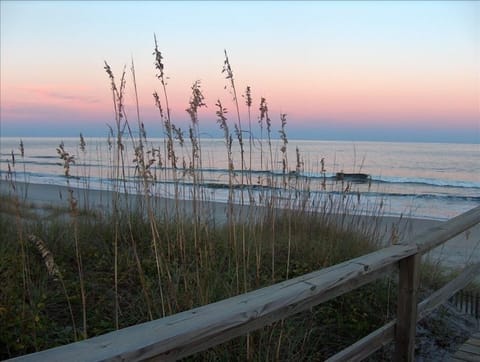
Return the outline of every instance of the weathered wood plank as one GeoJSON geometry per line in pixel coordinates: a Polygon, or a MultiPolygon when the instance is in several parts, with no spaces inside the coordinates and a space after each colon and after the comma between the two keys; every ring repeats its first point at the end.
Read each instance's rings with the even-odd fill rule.
{"type": "Polygon", "coordinates": [[[416,245],[396,245],[355,259],[268,287],[164,318],[134,326],[83,341],[21,357],[18,360],[86,360],[123,359],[136,360],[158,356],[162,359],[173,360],[213,346],[312,307],[372,281],[381,276],[401,259],[416,253],[418,249],[416,245]]]}
{"type": "Polygon", "coordinates": [[[397,314],[397,320],[395,332],[395,350],[394,361],[413,361],[414,357],[415,337],[416,333],[417,311],[417,297],[419,285],[419,273],[421,258],[421,254],[416,254],[401,260],[399,263],[399,282],[398,291],[397,314]]]}
{"type": "Polygon", "coordinates": [[[472,337],[472,338],[469,339],[466,343],[470,345],[475,346],[479,348],[480,348],[480,339],[472,337]]]}
{"type": "Polygon", "coordinates": [[[479,361],[479,357],[466,352],[461,351],[457,351],[457,353],[453,357],[462,361],[471,362],[477,362],[479,361]]]}
{"type": "MultiPolygon", "coordinates": [[[[362,360],[377,350],[394,340],[396,319],[395,319],[361,339],[345,349],[330,357],[327,361],[362,360]]],[[[468,284],[480,273],[480,263],[469,266],[463,272],[453,280],[424,300],[418,305],[417,322],[424,318],[458,291],[462,289],[468,284]]],[[[466,343],[478,343],[480,347],[479,332],[477,339],[475,335],[466,343]]]]}
{"type": "Polygon", "coordinates": [[[464,352],[472,354],[477,356],[478,360],[480,360],[480,348],[476,347],[478,346],[470,345],[467,340],[467,343],[463,344],[458,350],[464,352]]]}
{"type": "Polygon", "coordinates": [[[480,338],[479,340],[480,335],[478,333],[474,335],[461,346],[460,347],[455,354],[451,359],[451,361],[473,361],[477,362],[480,361],[480,342],[480,338]]]}
{"type": "Polygon", "coordinates": [[[478,263],[470,266],[465,269],[461,274],[441,288],[433,293],[427,298],[419,304],[419,315],[418,320],[422,319],[447,300],[460,290],[467,286],[474,278],[480,274],[480,263],[478,263]]]}
{"type": "Polygon", "coordinates": [[[410,243],[416,243],[419,247],[421,255],[425,253],[449,240],[474,226],[480,222],[480,206],[479,206],[451,219],[429,229],[413,237],[410,243]]]}
{"type": "Polygon", "coordinates": [[[395,335],[395,329],[396,319],[386,324],[350,346],[326,360],[326,362],[355,361],[360,361],[364,359],[393,340],[395,335]]]}

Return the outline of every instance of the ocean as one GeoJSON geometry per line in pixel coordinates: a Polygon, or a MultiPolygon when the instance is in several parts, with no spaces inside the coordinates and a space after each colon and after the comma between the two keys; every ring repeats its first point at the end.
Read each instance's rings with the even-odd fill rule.
{"type": "MultiPolygon", "coordinates": [[[[243,171],[241,161],[242,151],[234,138],[232,145],[231,167],[224,139],[200,139],[201,161],[201,171],[196,173],[195,180],[202,180],[202,189],[210,200],[226,202],[229,196],[229,181],[238,189],[261,203],[261,194],[268,189],[278,189],[287,198],[292,196],[293,192],[313,195],[313,199],[343,198],[347,195],[352,196],[352,208],[363,213],[375,212],[380,207],[385,215],[445,220],[480,205],[480,144],[416,143],[288,140],[287,149],[283,154],[281,140],[273,140],[270,148],[266,140],[255,140],[251,146],[247,143],[244,147],[243,171]],[[341,172],[367,174],[368,180],[338,180],[336,175],[341,172]]],[[[118,186],[114,169],[116,162],[114,143],[106,138],[86,138],[84,151],[80,146],[80,138],[4,138],[0,138],[0,176],[2,180],[12,178],[17,181],[41,184],[68,185],[96,189],[111,189],[118,186]],[[63,141],[64,150],[74,157],[69,170],[70,177],[65,176],[64,164],[56,150],[63,141]],[[23,144],[23,156],[21,151],[20,140],[23,144]]],[[[175,184],[183,186],[181,197],[190,198],[194,176],[190,169],[192,161],[192,148],[187,138],[183,146],[176,142],[174,148],[177,159],[177,170],[165,166],[166,147],[163,139],[149,139],[145,149],[146,155],[152,159],[150,192],[161,197],[174,197],[175,184]]],[[[128,181],[121,188],[128,188],[128,192],[140,192],[133,146],[126,140],[124,155],[124,179],[128,181]]]]}

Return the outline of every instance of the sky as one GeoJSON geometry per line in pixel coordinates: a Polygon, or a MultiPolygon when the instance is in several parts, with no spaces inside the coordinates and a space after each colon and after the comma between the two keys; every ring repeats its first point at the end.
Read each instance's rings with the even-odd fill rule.
{"type": "Polygon", "coordinates": [[[249,123],[248,109],[242,96],[249,85],[252,91],[251,123],[257,131],[260,98],[266,97],[273,129],[279,130],[281,113],[287,114],[287,132],[290,138],[326,140],[410,141],[480,143],[480,2],[472,1],[331,1],[191,1],[137,1],[2,1],[0,21],[1,39],[0,136],[76,136],[81,132],[86,136],[103,136],[115,122],[110,82],[104,69],[104,60],[110,65],[118,82],[126,65],[125,101],[127,116],[131,124],[137,124],[135,95],[131,69],[133,60],[139,101],[140,119],[145,125],[149,136],[162,136],[162,124],[152,96],[155,90],[165,98],[154,65],[154,33],[163,57],[167,82],[166,89],[173,123],[184,129],[188,127],[189,117],[187,111],[193,82],[200,80],[206,106],[199,113],[200,130],[213,137],[222,136],[216,121],[216,103],[219,99],[227,110],[228,122],[233,126],[237,119],[230,82],[222,71],[226,50],[232,67],[243,128],[249,123]]]}

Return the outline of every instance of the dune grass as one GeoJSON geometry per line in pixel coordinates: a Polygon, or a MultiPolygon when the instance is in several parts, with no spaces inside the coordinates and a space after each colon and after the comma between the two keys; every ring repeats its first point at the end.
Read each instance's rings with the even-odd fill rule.
{"type": "MultiPolygon", "coordinates": [[[[11,214],[0,213],[2,246],[0,257],[2,288],[0,307],[2,358],[35,351],[70,342],[83,337],[83,309],[89,336],[101,334],[115,329],[172,314],[238,294],[240,289],[252,290],[276,282],[313,271],[365,253],[374,249],[375,245],[369,237],[352,230],[339,230],[335,225],[328,226],[315,214],[299,217],[286,212],[273,220],[257,225],[237,225],[233,236],[229,225],[196,229],[193,224],[183,226],[182,235],[159,246],[161,281],[158,280],[157,259],[152,242],[150,222],[143,213],[132,213],[118,220],[118,229],[113,227],[109,218],[87,217],[79,218],[76,226],[62,217],[45,222],[34,220],[21,226],[20,232],[11,214]],[[272,281],[271,249],[269,245],[271,224],[275,224],[277,235],[275,242],[275,279],[272,281]],[[75,242],[81,251],[84,288],[80,288],[75,242]],[[45,249],[59,272],[52,272],[48,269],[45,249]],[[245,230],[245,245],[238,243],[234,251],[230,239],[241,240],[245,230]],[[41,251],[31,235],[43,242],[41,251]],[[236,257],[245,251],[245,260],[238,261],[236,257]],[[181,237],[182,243],[175,242],[181,237]]],[[[274,355],[288,357],[290,353],[321,353],[312,349],[312,340],[347,334],[324,353],[353,341],[375,327],[374,318],[380,326],[388,316],[384,281],[345,296],[314,310],[251,335],[248,354],[262,359],[274,355]],[[303,344],[303,352],[297,349],[297,343],[303,344]]],[[[245,339],[243,338],[204,354],[207,359],[220,355],[226,358],[234,349],[236,355],[246,357],[245,339]]],[[[158,239],[167,240],[177,234],[177,224],[159,221],[157,225],[158,239]]]]}
{"type": "MultiPolygon", "coordinates": [[[[224,135],[228,196],[223,220],[212,220],[208,194],[204,186],[203,170],[208,161],[202,158],[199,110],[206,102],[198,80],[193,83],[191,97],[186,110],[191,120],[186,134],[175,124],[170,111],[163,57],[155,40],[155,64],[161,92],[154,92],[154,99],[164,131],[163,144],[154,145],[149,141],[140,115],[133,62],[131,68],[136,104],[133,123],[127,116],[124,101],[127,75],[125,68],[118,81],[109,65],[104,63],[111,88],[115,118],[108,137],[110,170],[108,176],[114,180],[109,194],[111,201],[108,210],[90,209],[89,205],[80,205],[72,187],[63,208],[34,209],[15,187],[15,163],[9,164],[10,196],[2,196],[0,212],[0,277],[2,285],[0,297],[0,358],[7,358],[48,348],[172,314],[262,287],[332,265],[372,251],[379,247],[379,233],[374,224],[358,223],[359,209],[355,215],[345,215],[359,196],[350,184],[340,184],[336,200],[311,192],[311,180],[302,177],[305,164],[299,149],[295,149],[296,161],[292,166],[288,157],[287,115],[280,115],[279,140],[275,138],[266,98],[260,97],[258,123],[260,138],[253,137],[251,116],[253,90],[248,86],[244,96],[249,118],[243,125],[232,66],[225,51],[224,71],[235,109],[233,125],[229,122],[225,101],[218,99],[214,103],[217,122],[224,135]],[[161,180],[173,183],[173,202],[166,209],[156,190],[161,180]],[[130,194],[127,185],[129,160],[134,160],[137,196],[130,194]],[[252,157],[253,152],[260,152],[260,169],[254,169],[252,157]],[[186,208],[185,195],[191,200],[186,208]]],[[[293,317],[195,356],[194,360],[320,360],[352,343],[388,321],[395,308],[395,292],[390,279],[386,278],[293,317]]],[[[57,150],[66,180],[70,180],[77,157],[61,144],[57,150]]],[[[80,151],[84,154],[86,140],[80,135],[80,151]]],[[[325,174],[323,158],[318,174],[325,174]]],[[[376,212],[378,218],[382,212],[380,205],[376,212]]]]}

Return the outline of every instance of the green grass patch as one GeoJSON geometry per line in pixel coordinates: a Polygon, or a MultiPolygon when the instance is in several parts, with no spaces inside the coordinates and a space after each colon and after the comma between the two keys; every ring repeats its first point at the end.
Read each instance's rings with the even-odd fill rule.
{"type": "MultiPolygon", "coordinates": [[[[2,285],[0,299],[0,358],[7,358],[72,342],[84,334],[82,292],[80,286],[78,262],[75,252],[75,239],[81,252],[82,273],[84,288],[87,334],[90,338],[116,329],[116,311],[118,311],[118,328],[125,327],[223,299],[329,266],[375,250],[377,242],[360,231],[342,230],[313,213],[299,217],[286,212],[267,222],[236,224],[233,236],[230,224],[196,226],[191,220],[166,222],[159,218],[156,223],[157,252],[153,244],[151,221],[142,213],[133,213],[124,217],[79,217],[75,219],[58,216],[48,221],[27,222],[17,214],[0,213],[0,278],[2,285]],[[30,239],[28,235],[34,235],[43,241],[59,270],[59,275],[49,275],[42,252],[30,239]],[[118,272],[115,283],[115,264],[118,272]]],[[[197,356],[205,359],[228,358],[234,350],[239,359],[250,358],[320,358],[351,343],[384,323],[391,310],[391,289],[382,281],[348,294],[315,308],[251,334],[247,352],[246,337],[239,338],[197,356]]]]}

